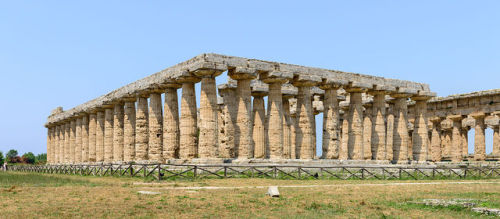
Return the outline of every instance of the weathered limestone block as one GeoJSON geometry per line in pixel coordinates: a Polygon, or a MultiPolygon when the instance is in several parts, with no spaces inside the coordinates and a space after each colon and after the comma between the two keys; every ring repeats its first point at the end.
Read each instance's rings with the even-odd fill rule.
{"type": "Polygon", "coordinates": [[[386,146],[386,133],[385,116],[386,112],[385,99],[386,91],[379,91],[377,92],[373,92],[374,98],[372,109],[372,120],[373,118],[372,131],[371,141],[372,149],[372,159],[377,160],[386,160],[386,155],[387,151],[386,146]]]}
{"type": "Polygon", "coordinates": [[[355,90],[349,90],[350,94],[350,99],[349,110],[347,120],[349,124],[348,129],[348,158],[350,159],[359,160],[363,159],[362,149],[363,147],[363,115],[362,96],[362,92],[355,90]]]}
{"type": "Polygon", "coordinates": [[[136,122],[136,112],[135,99],[127,99],[124,106],[124,120],[123,124],[124,128],[124,141],[123,146],[124,144],[123,157],[125,162],[130,162],[135,160],[135,140],[136,134],[135,136],[136,122]]]}
{"type": "Polygon", "coordinates": [[[340,139],[340,123],[339,116],[340,118],[339,108],[339,104],[337,98],[337,93],[338,87],[330,86],[322,86],[321,88],[325,90],[325,97],[323,103],[324,107],[323,114],[323,126],[322,157],[324,159],[339,159],[340,139]]]}
{"type": "Polygon", "coordinates": [[[235,147],[235,141],[234,137],[235,129],[235,124],[237,115],[236,114],[236,92],[235,87],[223,85],[224,86],[219,87],[219,93],[223,98],[223,106],[222,110],[223,118],[223,130],[222,137],[220,140],[219,150],[218,148],[220,158],[232,158],[236,156],[235,147]]]}
{"type": "Polygon", "coordinates": [[[408,147],[409,147],[408,123],[407,112],[407,101],[408,95],[397,95],[395,100],[394,112],[395,112],[394,124],[393,145],[394,150],[393,157],[393,161],[407,161],[409,157],[408,147]]]}
{"type": "Polygon", "coordinates": [[[451,140],[451,151],[452,161],[455,162],[461,162],[463,157],[462,152],[462,141],[461,132],[460,134],[462,116],[460,115],[455,115],[447,117],[453,121],[452,133],[451,140]]]}
{"type": "Polygon", "coordinates": [[[69,142],[69,158],[68,162],[71,163],[75,163],[75,152],[76,134],[76,120],[74,119],[73,118],[70,122],[70,128],[69,133],[70,131],[69,142]]]}
{"type": "Polygon", "coordinates": [[[180,133],[179,126],[179,120],[178,101],[177,90],[182,85],[178,84],[170,84],[165,90],[164,114],[163,119],[163,157],[165,160],[179,158],[179,137],[180,133]]]}
{"type": "Polygon", "coordinates": [[[148,100],[146,96],[139,96],[137,99],[136,122],[135,132],[136,136],[135,141],[135,161],[144,161],[148,160],[149,126],[148,100]]]}
{"type": "Polygon", "coordinates": [[[474,128],[475,132],[474,147],[474,159],[478,161],[484,161],[486,157],[486,153],[485,132],[486,126],[485,128],[485,123],[484,118],[485,120],[485,114],[483,113],[480,113],[471,115],[475,120],[475,124],[474,128]]]}
{"type": "Polygon", "coordinates": [[[252,130],[252,109],[251,92],[251,88],[250,84],[252,79],[255,79],[257,75],[257,71],[253,68],[237,67],[236,69],[230,70],[228,74],[232,79],[237,80],[236,95],[237,107],[237,111],[235,127],[235,146],[237,149],[237,155],[239,159],[245,159],[252,158],[254,155],[253,141],[252,130]]]}
{"type": "Polygon", "coordinates": [[[105,129],[105,116],[103,111],[98,111],[97,114],[96,136],[96,162],[103,162],[104,160],[104,149],[105,129]]]}
{"type": "Polygon", "coordinates": [[[388,103],[389,107],[387,108],[387,112],[386,137],[386,142],[385,147],[386,149],[385,160],[391,161],[393,160],[394,146],[393,142],[394,138],[393,136],[394,132],[395,117],[394,114],[394,104],[392,102],[388,103]]]}
{"type": "Polygon", "coordinates": [[[82,128],[81,132],[82,132],[81,136],[82,142],[82,158],[81,162],[85,163],[89,162],[89,119],[87,114],[84,114],[82,117],[82,128]]]}
{"type": "Polygon", "coordinates": [[[414,128],[412,136],[413,154],[413,160],[420,161],[425,161],[429,159],[428,146],[429,148],[428,141],[428,130],[427,123],[428,125],[427,114],[427,101],[430,97],[412,97],[416,101],[415,110],[415,117],[414,128]]]}
{"type": "Polygon", "coordinates": [[[148,143],[149,144],[148,151],[148,160],[152,162],[159,163],[163,163],[163,157],[162,153],[163,149],[163,115],[162,106],[161,91],[153,91],[150,95],[149,111],[148,113],[149,117],[148,134],[149,132],[148,143]]]}
{"type": "Polygon", "coordinates": [[[263,96],[266,94],[262,93],[253,93],[253,98],[254,96],[253,103],[253,133],[254,155],[255,158],[266,158],[266,146],[265,137],[266,133],[265,126],[265,109],[263,96]]]}
{"type": "Polygon", "coordinates": [[[372,111],[373,111],[371,103],[367,103],[366,105],[365,103],[365,111],[363,121],[363,135],[362,156],[364,160],[371,160],[372,158],[372,142],[371,144],[372,134],[373,125],[372,118],[372,111]]]}
{"type": "Polygon", "coordinates": [[[113,160],[113,122],[114,118],[113,113],[113,108],[111,107],[107,107],[109,108],[105,108],[105,113],[104,134],[104,162],[107,163],[111,163],[113,160]]]}
{"type": "Polygon", "coordinates": [[[97,116],[96,112],[91,112],[89,115],[89,149],[88,162],[96,162],[96,141],[97,121],[97,116]]]}
{"type": "Polygon", "coordinates": [[[80,117],[79,116],[76,120],[75,139],[75,145],[74,162],[77,163],[81,163],[82,157],[82,138],[81,134],[82,130],[82,118],[80,117]]]}
{"type": "Polygon", "coordinates": [[[124,157],[124,107],[123,103],[119,102],[121,103],[117,103],[114,105],[113,116],[113,161],[115,162],[119,162],[123,161],[124,157]]]}
{"type": "Polygon", "coordinates": [[[194,82],[187,81],[182,83],[181,113],[180,122],[180,150],[179,154],[180,158],[187,159],[196,158],[198,155],[197,129],[198,131],[197,122],[197,112],[195,91],[194,82]]]}
{"type": "Polygon", "coordinates": [[[296,138],[296,147],[299,154],[299,159],[314,159],[316,154],[315,151],[316,146],[315,141],[315,119],[314,112],[312,106],[312,98],[311,87],[321,82],[321,78],[308,75],[300,75],[293,80],[293,86],[298,87],[296,116],[297,122],[297,126],[295,138],[296,138]]]}
{"type": "Polygon", "coordinates": [[[441,161],[442,157],[441,146],[441,137],[439,127],[441,120],[441,118],[437,117],[435,117],[431,119],[432,124],[431,147],[431,160],[435,162],[437,162],[441,161]]]}
{"type": "Polygon", "coordinates": [[[292,158],[291,157],[291,150],[292,146],[291,135],[291,124],[292,126],[290,115],[290,111],[289,96],[283,96],[283,117],[284,115],[283,122],[283,158],[288,159],[292,158]]]}
{"type": "Polygon", "coordinates": [[[215,79],[214,75],[204,75],[201,80],[200,110],[199,127],[199,132],[198,157],[203,158],[215,158],[217,155],[218,142],[217,141],[217,101],[215,79]]]}

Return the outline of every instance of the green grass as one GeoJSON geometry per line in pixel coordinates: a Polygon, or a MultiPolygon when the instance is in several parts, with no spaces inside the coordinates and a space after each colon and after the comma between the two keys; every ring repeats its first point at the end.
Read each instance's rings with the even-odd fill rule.
{"type": "Polygon", "coordinates": [[[85,179],[75,179],[61,175],[55,175],[35,173],[20,173],[4,172],[0,172],[0,187],[6,188],[14,186],[21,186],[40,187],[49,186],[53,187],[66,186],[78,186],[76,185],[85,186],[96,186],[102,183],[91,182],[85,179]]]}

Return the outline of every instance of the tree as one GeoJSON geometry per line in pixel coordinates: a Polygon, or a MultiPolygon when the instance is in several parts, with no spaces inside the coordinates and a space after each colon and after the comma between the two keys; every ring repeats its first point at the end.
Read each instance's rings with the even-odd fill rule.
{"type": "Polygon", "coordinates": [[[38,154],[35,158],[35,164],[45,164],[47,161],[47,154],[45,153],[41,153],[43,154],[38,154]]]}
{"type": "Polygon", "coordinates": [[[30,164],[34,164],[35,160],[35,156],[32,152],[28,152],[22,155],[22,161],[25,163],[30,164]]]}
{"type": "Polygon", "coordinates": [[[6,155],[7,161],[10,163],[16,163],[17,161],[18,154],[17,150],[14,150],[12,149],[8,151],[6,155]]]}
{"type": "Polygon", "coordinates": [[[4,161],[3,153],[0,151],[0,165],[3,165],[4,161]]]}

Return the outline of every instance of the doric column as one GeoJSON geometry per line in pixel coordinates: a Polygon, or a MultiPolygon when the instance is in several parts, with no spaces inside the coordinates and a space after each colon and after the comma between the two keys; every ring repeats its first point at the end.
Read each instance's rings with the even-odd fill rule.
{"type": "Polygon", "coordinates": [[[435,162],[441,161],[442,156],[441,143],[441,137],[439,127],[441,122],[441,118],[437,117],[434,117],[429,120],[432,122],[432,127],[431,146],[430,144],[431,152],[431,160],[435,162]]]}
{"type": "MultiPolygon", "coordinates": [[[[292,113],[291,111],[290,118],[290,155],[291,159],[298,159],[298,155],[296,145],[296,131],[297,127],[296,120],[297,122],[296,114],[297,116],[296,112],[292,113]]],[[[290,101],[292,99],[289,99],[289,103],[290,101]]]]}
{"type": "Polygon", "coordinates": [[[125,162],[131,162],[135,160],[135,141],[136,133],[135,135],[136,123],[136,108],[135,104],[136,98],[128,98],[124,100],[125,102],[124,108],[123,131],[124,138],[123,143],[124,146],[123,151],[123,157],[125,162]]]}
{"type": "Polygon", "coordinates": [[[136,122],[135,132],[136,136],[135,141],[135,160],[141,162],[148,161],[148,143],[149,137],[148,128],[149,124],[148,105],[148,101],[147,96],[139,95],[137,98],[136,122]]]}
{"type": "Polygon", "coordinates": [[[430,98],[430,96],[415,96],[411,98],[416,101],[415,108],[415,117],[414,128],[412,136],[413,152],[413,160],[420,161],[426,161],[429,156],[429,151],[428,138],[429,140],[428,131],[427,106],[427,102],[430,98]]]}
{"type": "Polygon", "coordinates": [[[47,129],[47,154],[46,152],[47,158],[47,163],[50,164],[52,163],[52,153],[53,149],[52,146],[53,138],[52,136],[53,132],[53,128],[51,127],[46,127],[47,129]]]}
{"type": "Polygon", "coordinates": [[[298,87],[297,101],[296,114],[297,129],[296,130],[296,146],[298,154],[300,159],[313,159],[315,156],[315,131],[314,114],[312,104],[312,100],[311,87],[321,82],[321,78],[316,76],[308,75],[300,75],[293,80],[293,86],[298,87]]]}
{"type": "Polygon", "coordinates": [[[215,79],[215,75],[202,75],[201,83],[200,102],[200,123],[199,132],[198,155],[199,158],[216,158],[217,154],[217,147],[218,143],[217,141],[218,137],[217,132],[217,101],[215,79]]]}
{"type": "Polygon", "coordinates": [[[469,128],[467,127],[463,127],[460,129],[461,141],[461,147],[462,157],[467,159],[468,157],[468,134],[469,128]]]}
{"type": "Polygon", "coordinates": [[[81,162],[85,163],[89,162],[89,119],[87,114],[85,113],[83,114],[82,115],[82,126],[81,130],[82,148],[82,157],[81,162]]]}
{"type": "Polygon", "coordinates": [[[394,111],[394,104],[393,100],[389,101],[388,102],[387,112],[386,135],[386,142],[385,146],[386,150],[385,159],[383,160],[393,161],[394,147],[393,141],[394,139],[393,137],[395,120],[394,111]]]}
{"type": "Polygon", "coordinates": [[[451,138],[452,134],[453,122],[451,119],[447,118],[441,121],[440,126],[442,132],[441,137],[441,144],[442,152],[441,150],[442,156],[443,157],[447,157],[447,158],[451,157],[451,138]]]}
{"type": "Polygon", "coordinates": [[[59,157],[60,153],[60,127],[57,123],[54,128],[54,136],[55,142],[53,150],[54,150],[53,155],[54,153],[53,162],[54,164],[60,163],[59,157]]]}
{"type": "Polygon", "coordinates": [[[402,94],[396,94],[392,95],[395,99],[394,112],[395,117],[394,118],[394,123],[393,146],[393,161],[407,161],[409,157],[409,153],[408,149],[409,145],[408,124],[407,111],[407,100],[410,95],[402,94]]]}
{"type": "Polygon", "coordinates": [[[322,159],[339,159],[340,141],[340,112],[339,103],[337,97],[337,91],[341,86],[333,83],[324,83],[319,87],[325,91],[323,105],[323,125],[322,148],[322,159]]]}
{"type": "Polygon", "coordinates": [[[97,115],[95,111],[94,111],[89,114],[89,150],[88,161],[91,162],[96,162],[96,141],[97,121],[97,115]]]}
{"type": "Polygon", "coordinates": [[[81,134],[82,130],[82,119],[83,118],[79,117],[77,119],[76,117],[75,142],[75,148],[74,159],[74,163],[81,163],[82,153],[82,138],[81,134]]]}
{"type": "Polygon", "coordinates": [[[447,117],[453,121],[452,133],[451,142],[451,151],[452,161],[455,162],[461,162],[462,160],[462,139],[460,131],[461,127],[462,116],[460,115],[455,115],[447,117]]]}
{"type": "Polygon", "coordinates": [[[100,110],[101,111],[97,111],[96,116],[97,117],[96,122],[97,120],[96,127],[96,162],[103,162],[104,160],[104,149],[105,129],[105,118],[104,111],[100,110]]]}
{"type": "Polygon", "coordinates": [[[475,132],[474,145],[474,160],[480,161],[484,161],[486,157],[486,153],[485,132],[485,114],[483,113],[478,113],[470,115],[475,119],[475,124],[474,128],[475,132]]]}
{"type": "Polygon", "coordinates": [[[500,125],[499,127],[498,125],[493,128],[494,129],[493,138],[493,147],[492,154],[496,156],[500,156],[500,125]]]}
{"type": "Polygon", "coordinates": [[[235,130],[235,146],[237,150],[237,157],[240,159],[246,159],[254,157],[253,151],[254,152],[252,141],[252,122],[251,124],[252,111],[251,90],[250,83],[252,79],[256,78],[257,74],[256,70],[252,68],[247,68],[237,67],[237,68],[230,70],[228,74],[232,79],[237,80],[236,95],[237,113],[236,117],[235,130]]]}
{"type": "Polygon", "coordinates": [[[363,142],[362,149],[363,159],[366,160],[371,160],[372,158],[372,145],[371,141],[372,137],[372,127],[373,129],[372,114],[373,110],[372,109],[372,104],[373,103],[370,102],[363,104],[365,111],[363,115],[364,116],[363,121],[363,142]]]}
{"type": "Polygon", "coordinates": [[[267,112],[267,125],[266,123],[267,130],[267,141],[269,145],[269,159],[278,159],[282,158],[283,144],[283,113],[282,98],[281,87],[283,83],[284,83],[293,77],[293,73],[279,72],[274,71],[270,72],[262,73],[260,79],[265,83],[269,84],[268,103],[267,112]]]}
{"type": "Polygon", "coordinates": [[[355,87],[349,87],[346,91],[350,93],[349,110],[347,118],[348,124],[348,158],[350,159],[359,160],[363,159],[363,121],[364,117],[363,116],[362,93],[366,91],[366,89],[355,87]]]}
{"type": "Polygon", "coordinates": [[[263,98],[266,94],[262,92],[252,92],[253,98],[253,133],[254,155],[255,158],[266,158],[266,150],[265,137],[266,133],[265,126],[265,107],[263,98]]]}
{"type": "Polygon", "coordinates": [[[372,91],[369,93],[373,95],[373,103],[371,115],[372,115],[372,135],[371,137],[372,159],[377,160],[386,160],[386,156],[388,148],[386,148],[386,124],[385,126],[386,118],[386,108],[385,97],[388,91],[378,90],[376,91],[372,91]]]}
{"type": "Polygon", "coordinates": [[[114,105],[113,114],[113,161],[116,162],[122,162],[124,157],[124,107],[123,103],[119,102],[118,102],[114,105]]]}
{"type": "Polygon", "coordinates": [[[150,99],[149,106],[149,113],[148,111],[149,119],[149,125],[148,129],[149,137],[148,144],[149,142],[148,153],[148,161],[156,163],[163,163],[163,157],[162,153],[163,149],[163,118],[162,103],[161,94],[164,90],[154,90],[150,92],[149,101],[150,99]]]}
{"type": "Polygon", "coordinates": [[[168,84],[165,90],[164,106],[163,127],[163,156],[164,160],[179,158],[179,136],[180,132],[179,127],[179,115],[177,89],[181,87],[181,84],[168,84]]]}
{"type": "Polygon", "coordinates": [[[349,158],[348,142],[349,140],[349,123],[348,118],[349,104],[345,102],[342,103],[344,104],[340,106],[342,111],[341,114],[341,139],[339,153],[339,159],[342,160],[348,160],[349,158]]]}
{"type": "Polygon", "coordinates": [[[223,126],[219,128],[221,128],[224,133],[220,135],[222,135],[219,146],[219,158],[232,158],[236,156],[235,147],[235,142],[234,138],[236,117],[236,91],[236,87],[229,84],[224,84],[219,86],[219,93],[223,99],[223,107],[222,111],[223,117],[223,126]]]}
{"type": "Polygon", "coordinates": [[[197,135],[198,137],[197,130],[198,130],[197,123],[197,109],[196,105],[195,82],[200,80],[194,78],[191,80],[184,80],[179,82],[182,83],[181,112],[180,123],[180,148],[179,157],[185,159],[196,158],[198,154],[197,135]]]}
{"type": "Polygon", "coordinates": [[[105,106],[105,110],[104,114],[105,118],[104,129],[104,162],[107,163],[111,163],[113,160],[113,122],[114,118],[113,113],[113,107],[111,106],[105,106]]]}
{"type": "Polygon", "coordinates": [[[283,158],[287,159],[291,159],[292,147],[292,146],[295,147],[295,145],[292,145],[292,141],[291,139],[292,135],[291,131],[292,131],[291,127],[292,127],[290,110],[290,106],[289,99],[291,96],[287,95],[283,95],[283,100],[282,98],[283,106],[283,117],[284,115],[283,122],[283,158]]]}
{"type": "Polygon", "coordinates": [[[69,163],[75,163],[75,153],[76,135],[76,119],[72,118],[70,122],[70,126],[69,147],[69,163]]]}

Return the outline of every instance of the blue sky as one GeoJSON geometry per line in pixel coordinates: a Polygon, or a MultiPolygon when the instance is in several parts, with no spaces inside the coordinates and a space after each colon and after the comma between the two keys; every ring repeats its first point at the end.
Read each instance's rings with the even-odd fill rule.
{"type": "MultiPolygon", "coordinates": [[[[489,89],[500,88],[500,1],[460,1],[454,0],[426,1],[237,1],[25,1],[2,1],[0,9],[0,95],[2,103],[0,109],[0,151],[16,148],[22,153],[29,151],[40,153],[46,151],[46,130],[43,125],[52,108],[59,106],[68,109],[165,68],[205,52],[210,52],[362,73],[428,83],[439,96],[489,89]]],[[[217,82],[223,83],[226,78],[220,77],[217,82]]],[[[322,125],[317,125],[319,135],[322,125]]]]}

